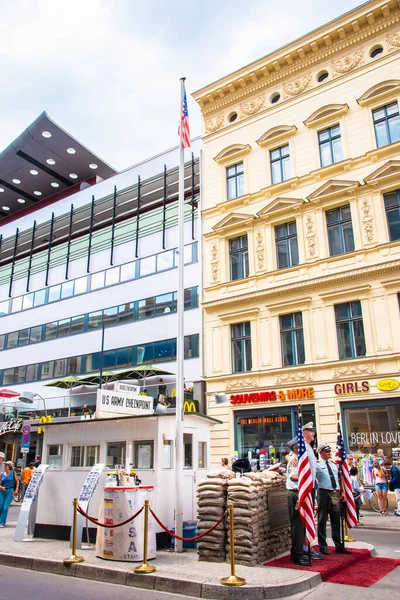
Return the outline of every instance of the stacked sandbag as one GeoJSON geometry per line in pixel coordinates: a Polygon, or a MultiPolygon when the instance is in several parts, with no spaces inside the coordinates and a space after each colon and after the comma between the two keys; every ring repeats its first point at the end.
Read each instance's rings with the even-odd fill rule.
{"type": "MultiPolygon", "coordinates": [[[[226,509],[226,501],[228,481],[233,477],[232,471],[225,469],[219,469],[208,473],[205,479],[199,482],[197,490],[198,516],[197,530],[199,534],[203,533],[212,527],[223,515],[226,509]]],[[[224,519],[220,525],[210,533],[201,538],[197,544],[199,559],[201,561],[222,562],[225,560],[226,530],[226,519],[224,519]]]]}
{"type": "MultiPolygon", "coordinates": [[[[234,505],[234,532],[235,563],[253,566],[262,561],[265,554],[266,541],[265,538],[265,525],[267,517],[266,510],[266,490],[260,475],[255,473],[246,473],[242,477],[233,479],[228,482],[228,489],[227,502],[234,505]]],[[[228,528],[227,553],[229,558],[230,546],[229,526],[228,528]]]]}

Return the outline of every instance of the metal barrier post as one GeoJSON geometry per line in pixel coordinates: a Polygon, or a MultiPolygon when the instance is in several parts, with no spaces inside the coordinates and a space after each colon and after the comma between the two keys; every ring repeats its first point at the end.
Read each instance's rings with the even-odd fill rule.
{"type": "Polygon", "coordinates": [[[147,564],[148,542],[148,527],[149,505],[149,501],[147,498],[144,502],[144,533],[143,556],[143,562],[141,566],[134,569],[133,572],[145,574],[152,573],[156,571],[156,567],[147,564]]]}
{"type": "Polygon", "coordinates": [[[345,532],[344,541],[347,542],[354,542],[357,541],[353,538],[349,536],[349,530],[346,521],[345,522],[345,532]]]}
{"type": "Polygon", "coordinates": [[[72,537],[72,553],[70,557],[63,560],[64,564],[70,564],[84,562],[83,556],[78,556],[76,553],[76,540],[77,518],[77,513],[78,499],[76,496],[73,500],[73,514],[72,537]]]}
{"type": "Polygon", "coordinates": [[[219,581],[222,585],[233,586],[241,586],[246,584],[246,580],[243,578],[235,576],[235,569],[234,546],[234,504],[229,504],[230,530],[230,556],[231,574],[229,577],[223,578],[219,581]]]}

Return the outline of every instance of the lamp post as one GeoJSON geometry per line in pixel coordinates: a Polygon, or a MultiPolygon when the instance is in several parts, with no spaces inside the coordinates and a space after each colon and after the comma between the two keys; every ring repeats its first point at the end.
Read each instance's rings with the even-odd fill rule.
{"type": "Polygon", "coordinates": [[[45,400],[41,395],[35,392],[25,391],[20,395],[19,400],[22,402],[28,404],[33,404],[35,397],[36,397],[40,398],[43,402],[44,409],[46,418],[47,416],[47,410],[45,400]]]}

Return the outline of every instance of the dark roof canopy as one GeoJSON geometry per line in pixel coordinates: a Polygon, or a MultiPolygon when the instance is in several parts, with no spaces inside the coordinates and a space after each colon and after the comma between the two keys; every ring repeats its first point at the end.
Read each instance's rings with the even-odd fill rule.
{"type": "Polygon", "coordinates": [[[0,219],[16,213],[21,210],[47,199],[52,196],[61,192],[68,193],[68,189],[80,184],[95,176],[106,179],[116,174],[115,170],[62,129],[43,112],[19,137],[0,153],[0,219]]]}

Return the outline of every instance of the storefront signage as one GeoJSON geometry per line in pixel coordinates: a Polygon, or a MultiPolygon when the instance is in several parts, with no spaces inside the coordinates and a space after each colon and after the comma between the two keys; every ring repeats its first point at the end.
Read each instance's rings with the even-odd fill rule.
{"type": "Polygon", "coordinates": [[[359,394],[366,393],[370,391],[370,384],[367,380],[362,382],[355,382],[339,383],[334,385],[334,393],[337,395],[342,395],[359,394]]]}
{"type": "Polygon", "coordinates": [[[119,382],[116,382],[114,387],[114,391],[123,392],[129,392],[139,394],[140,392],[140,386],[129,384],[124,383],[117,381],[119,382]]]}
{"type": "Polygon", "coordinates": [[[198,412],[198,401],[192,400],[191,401],[185,400],[184,403],[184,412],[194,412],[194,413],[198,412]]]}
{"type": "Polygon", "coordinates": [[[363,433],[359,432],[350,434],[350,445],[364,445],[368,446],[370,445],[385,444],[400,445],[400,431],[382,431],[378,432],[369,432],[363,433]]]}
{"type": "Polygon", "coordinates": [[[128,392],[118,392],[101,389],[97,391],[97,410],[101,412],[113,413],[129,415],[144,415],[153,413],[153,397],[145,396],[128,392]]]}
{"type": "Polygon", "coordinates": [[[275,416],[271,417],[252,417],[240,419],[239,424],[242,425],[261,424],[261,423],[265,424],[272,423],[279,423],[288,422],[288,416],[275,416]]]}
{"type": "Polygon", "coordinates": [[[394,379],[386,379],[379,381],[376,385],[376,387],[381,391],[392,391],[396,390],[399,386],[400,385],[399,381],[398,381],[394,379]]]}
{"type": "Polygon", "coordinates": [[[304,387],[302,388],[294,388],[294,389],[263,392],[256,392],[231,395],[230,400],[231,404],[240,404],[253,403],[270,402],[290,400],[313,399],[314,397],[314,387],[304,387]]]}
{"type": "Polygon", "coordinates": [[[23,422],[22,420],[9,420],[11,421],[4,422],[0,427],[0,435],[3,435],[12,432],[16,433],[20,430],[23,422]]]}

